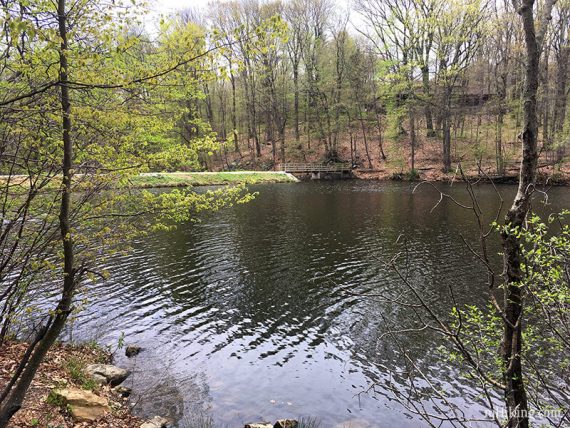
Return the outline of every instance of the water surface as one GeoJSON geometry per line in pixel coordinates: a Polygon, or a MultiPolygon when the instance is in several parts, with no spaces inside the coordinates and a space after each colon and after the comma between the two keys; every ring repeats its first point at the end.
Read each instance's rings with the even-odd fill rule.
{"type": "MultiPolygon", "coordinates": [[[[485,272],[459,236],[476,245],[473,214],[444,199],[434,210],[440,195],[427,184],[413,193],[410,183],[348,181],[263,185],[251,188],[260,193],[253,202],[203,217],[201,223],[181,225],[176,231],[152,234],[136,243],[132,255],[113,258],[103,266],[113,274],[109,280],[90,286],[91,304],[74,325],[74,337],[92,338],[115,346],[122,332],[127,343],[135,343],[145,348],[138,358],[129,361],[117,350],[118,363],[132,368],[135,373],[126,383],[134,387],[137,412],[145,416],[170,415],[179,419],[180,426],[196,426],[196,420],[210,416],[219,426],[238,427],[245,422],[286,417],[315,416],[321,420],[321,427],[364,426],[420,427],[422,422],[400,406],[381,385],[388,378],[388,370],[403,366],[400,351],[388,338],[378,335],[384,324],[403,325],[409,314],[407,310],[379,299],[360,297],[359,293],[394,294],[404,287],[386,262],[407,243],[410,278],[442,314],[449,310],[449,285],[462,303],[481,304],[485,298],[485,272]],[[363,393],[376,383],[375,393],[363,393]]],[[[483,410],[473,403],[477,392],[458,379],[436,352],[432,334],[401,338],[401,345],[418,358],[447,389],[459,391],[456,402],[465,404],[469,414],[477,415],[483,410]]],[[[493,187],[484,185],[475,189],[488,222],[500,204],[493,187]]],[[[550,206],[538,208],[548,212],[570,207],[570,192],[564,187],[550,190],[550,206]]],[[[467,201],[464,186],[438,186],[462,201],[467,201]]],[[[499,188],[507,200],[514,194],[514,187],[499,188]]],[[[493,254],[499,250],[497,241],[490,244],[493,254]]]]}

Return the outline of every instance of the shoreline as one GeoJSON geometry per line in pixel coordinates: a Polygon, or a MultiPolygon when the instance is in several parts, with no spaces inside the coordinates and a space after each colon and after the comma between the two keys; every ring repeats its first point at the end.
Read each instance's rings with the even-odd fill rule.
{"type": "MultiPolygon", "coordinates": [[[[58,343],[47,354],[31,384],[22,407],[9,422],[8,427],[45,427],[54,426],[69,428],[79,425],[86,428],[102,426],[119,426],[125,428],[139,428],[145,421],[133,414],[126,398],[116,388],[94,382],[87,373],[87,366],[95,364],[110,364],[114,354],[106,349],[94,344],[66,344],[58,343]],[[79,420],[74,415],[69,404],[57,394],[65,390],[81,393],[97,401],[97,405],[103,404],[108,410],[93,420],[83,419],[79,420]]],[[[0,346],[0,383],[7,383],[12,373],[28,345],[24,342],[8,339],[0,346]]]]}
{"type": "MultiPolygon", "coordinates": [[[[290,183],[306,181],[312,181],[308,178],[281,171],[269,171],[245,170],[244,171],[170,172],[143,173],[131,180],[133,188],[142,188],[197,187],[237,184],[290,183]]],[[[353,169],[351,179],[370,181],[399,181],[444,183],[465,182],[458,172],[446,174],[436,169],[425,171],[420,170],[418,176],[410,177],[408,173],[400,173],[384,170],[365,170],[353,169]]],[[[518,184],[519,174],[506,174],[502,176],[496,176],[489,174],[477,174],[466,170],[465,175],[469,180],[500,184],[507,184],[514,185],[518,184]]],[[[570,186],[570,178],[566,174],[555,176],[539,172],[536,184],[556,186],[570,186]]]]}
{"type": "Polygon", "coordinates": [[[301,181],[292,174],[279,171],[229,171],[211,172],[207,172],[159,172],[143,173],[136,176],[131,179],[131,186],[135,188],[156,188],[179,187],[193,187],[235,184],[287,183],[296,182],[301,181]]]}
{"type": "MultiPolygon", "coordinates": [[[[131,371],[112,365],[116,351],[124,352],[128,358],[135,357],[144,349],[135,345],[117,347],[113,352],[110,348],[105,348],[94,342],[76,343],[65,343],[59,342],[50,349],[42,362],[27,391],[22,406],[13,416],[8,423],[7,428],[22,428],[49,427],[68,428],[78,427],[87,428],[115,427],[126,428],[168,428],[177,426],[178,420],[157,415],[149,419],[137,416],[133,410],[134,403],[129,400],[131,389],[125,385],[126,379],[131,375],[131,371]]],[[[0,382],[7,384],[29,344],[15,339],[6,339],[0,346],[0,382]]],[[[247,428],[291,428],[302,426],[318,428],[317,418],[303,417],[298,420],[287,418],[278,419],[274,422],[251,422],[238,424],[247,428]]],[[[206,418],[201,427],[212,428],[216,426],[212,420],[206,418]]]]}
{"type": "MultiPolygon", "coordinates": [[[[245,171],[194,172],[144,173],[131,180],[134,188],[163,188],[186,187],[196,187],[238,184],[291,183],[312,180],[281,171],[260,171],[250,170],[245,171]]],[[[457,173],[445,174],[439,171],[426,176],[422,170],[417,177],[410,178],[407,173],[396,173],[382,170],[372,171],[354,169],[351,179],[367,181],[379,181],[383,182],[396,181],[445,183],[464,182],[463,178],[457,173]]],[[[466,173],[466,179],[490,183],[514,185],[518,184],[518,174],[507,174],[503,176],[481,175],[466,173]]],[[[563,176],[554,178],[546,174],[539,174],[537,178],[537,184],[555,186],[570,186],[570,177],[563,176]]]]}
{"type": "MultiPolygon", "coordinates": [[[[367,180],[390,181],[428,182],[433,183],[460,183],[465,181],[457,169],[449,173],[445,173],[439,169],[433,168],[419,169],[417,175],[411,178],[409,173],[399,173],[387,170],[355,170],[355,175],[358,179],[367,180]]],[[[518,185],[519,177],[518,169],[514,169],[512,173],[507,172],[503,175],[498,176],[489,171],[478,171],[477,169],[463,170],[466,179],[474,183],[479,182],[501,184],[518,185]]],[[[537,175],[537,179],[536,184],[540,185],[559,186],[570,186],[570,174],[566,172],[555,174],[539,171],[537,175]]]]}
{"type": "MultiPolygon", "coordinates": [[[[435,179],[426,179],[422,178],[416,179],[410,179],[404,176],[403,178],[397,177],[355,177],[355,179],[365,181],[392,182],[402,182],[419,183],[423,182],[428,183],[439,183],[443,184],[464,183],[467,181],[462,178],[457,176],[455,177],[442,177],[435,179]]],[[[485,176],[468,176],[467,178],[474,184],[478,184],[482,183],[500,185],[506,185],[517,186],[519,180],[518,176],[487,177],[485,176]]],[[[562,187],[570,187],[570,179],[554,180],[549,180],[548,178],[538,177],[536,183],[536,184],[541,186],[562,187]]]]}
{"type": "MultiPolygon", "coordinates": [[[[293,183],[305,181],[311,181],[309,177],[297,176],[293,174],[281,171],[267,171],[246,170],[242,171],[172,172],[154,172],[144,173],[131,177],[126,187],[135,189],[174,188],[216,186],[245,184],[250,185],[270,183],[293,183]]],[[[356,169],[352,170],[352,179],[367,181],[380,181],[384,182],[395,181],[444,183],[465,182],[458,172],[444,173],[438,169],[431,168],[427,170],[419,170],[417,175],[412,176],[408,173],[400,173],[388,170],[378,170],[356,169]]],[[[472,171],[465,171],[466,178],[472,181],[514,185],[518,184],[518,174],[506,174],[502,176],[497,176],[485,173],[479,174],[472,171]]],[[[570,186],[570,176],[565,173],[557,175],[538,172],[537,184],[551,186],[570,186]]],[[[27,176],[21,175],[0,175],[0,186],[5,185],[10,176],[11,186],[27,186],[27,176]]]]}

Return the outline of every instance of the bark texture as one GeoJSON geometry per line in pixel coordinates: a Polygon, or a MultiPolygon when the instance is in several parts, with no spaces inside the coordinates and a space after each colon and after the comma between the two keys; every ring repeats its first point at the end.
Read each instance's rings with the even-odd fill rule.
{"type": "MultiPolygon", "coordinates": [[[[547,1],[543,10],[544,14],[540,32],[536,33],[534,14],[534,0],[525,0],[520,3],[515,0],[515,5],[522,20],[526,50],[525,83],[523,97],[523,106],[522,157],[518,190],[512,205],[506,215],[505,223],[511,231],[515,228],[522,228],[530,209],[530,199],[535,185],[538,156],[537,144],[538,128],[537,105],[537,94],[539,83],[539,70],[541,51],[541,44],[554,1],[547,1]]],[[[506,283],[504,293],[504,312],[505,318],[501,352],[503,363],[503,376],[506,387],[505,400],[509,416],[508,427],[526,428],[529,426],[528,405],[522,361],[522,348],[523,314],[524,304],[521,284],[524,278],[521,262],[520,241],[517,234],[504,230],[502,236],[504,271],[506,283]]]]}

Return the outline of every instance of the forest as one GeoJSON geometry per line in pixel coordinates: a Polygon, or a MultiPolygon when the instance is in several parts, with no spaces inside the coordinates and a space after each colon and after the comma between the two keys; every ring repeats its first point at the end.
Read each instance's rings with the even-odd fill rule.
{"type": "MultiPolygon", "coordinates": [[[[523,119],[521,101],[524,79],[524,33],[516,23],[518,16],[512,2],[376,1],[358,0],[348,8],[331,1],[316,1],[211,3],[206,11],[189,9],[180,13],[179,23],[209,34],[225,34],[223,41],[226,45],[216,61],[204,67],[217,70],[199,85],[201,96],[188,106],[193,119],[208,123],[223,144],[218,154],[218,168],[240,168],[244,165],[267,169],[288,161],[349,161],[362,169],[416,172],[416,151],[423,148],[420,168],[450,171],[459,160],[475,170],[479,164],[491,175],[505,175],[505,169],[518,161],[519,130],[523,119]],[[258,40],[259,46],[250,45],[247,34],[277,18],[281,29],[268,40],[258,40]]],[[[557,1],[541,57],[539,94],[541,157],[544,166],[561,175],[567,137],[565,133],[568,49],[568,5],[557,1]]]]}
{"type": "Polygon", "coordinates": [[[139,0],[0,0],[0,427],[213,427],[286,428],[408,426],[567,426],[570,422],[570,241],[568,185],[570,2],[565,0],[354,0],[350,5],[332,0],[215,0],[200,8],[190,5],[171,13],[139,0]],[[355,180],[321,180],[320,171],[332,171],[355,180]]]}
{"type": "MultiPolygon", "coordinates": [[[[75,88],[114,94],[115,100],[99,100],[107,109],[113,103],[126,113],[104,128],[121,128],[121,134],[139,132],[133,150],[147,157],[144,165],[150,170],[220,170],[253,169],[272,170],[289,161],[314,162],[349,162],[366,176],[401,174],[440,178],[460,162],[466,170],[498,176],[515,175],[518,166],[524,73],[524,30],[516,24],[518,15],[511,1],[357,1],[348,8],[331,0],[299,1],[277,2],[211,2],[207,9],[188,8],[149,26],[142,9],[127,8],[116,16],[105,18],[104,37],[117,46],[100,46],[75,65],[77,75],[88,72],[75,88]],[[134,96],[135,85],[145,83],[144,93],[134,96]]],[[[557,1],[545,39],[539,74],[541,172],[555,181],[563,181],[567,175],[565,163],[569,5],[557,1]]],[[[25,18],[18,25],[13,17],[6,35],[6,67],[14,67],[13,53],[31,55],[25,18]]],[[[45,91],[48,63],[32,70],[41,76],[27,76],[31,89],[45,91]]],[[[7,86],[7,93],[21,94],[25,89],[7,86]]]]}

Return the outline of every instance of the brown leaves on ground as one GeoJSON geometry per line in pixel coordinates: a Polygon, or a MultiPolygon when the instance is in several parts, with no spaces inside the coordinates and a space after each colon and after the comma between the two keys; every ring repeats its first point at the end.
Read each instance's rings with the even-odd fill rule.
{"type": "MultiPolygon", "coordinates": [[[[110,355],[103,350],[94,346],[82,345],[83,346],[56,345],[49,352],[39,369],[28,391],[22,409],[16,413],[9,424],[9,428],[22,427],[57,427],[65,428],[74,427],[123,428],[140,427],[142,420],[132,415],[129,410],[128,402],[111,391],[109,387],[96,386],[83,375],[81,368],[89,364],[110,361],[110,355]],[[49,403],[48,397],[51,390],[55,388],[60,388],[65,386],[80,388],[94,388],[93,392],[108,399],[112,411],[101,419],[95,422],[75,422],[66,409],[49,403]]],[[[0,384],[2,388],[8,383],[28,345],[14,341],[6,341],[0,348],[0,384]]]]}
{"type": "MultiPolygon", "coordinates": [[[[518,177],[521,154],[519,141],[515,139],[516,133],[509,140],[506,129],[503,144],[503,153],[505,165],[504,173],[498,175],[495,154],[495,134],[485,135],[482,131],[477,138],[476,122],[466,122],[467,127],[464,138],[454,134],[451,147],[452,169],[450,173],[443,173],[442,148],[441,137],[426,137],[424,132],[418,132],[416,144],[415,165],[419,180],[448,182],[462,180],[456,168],[459,162],[467,178],[476,180],[488,176],[498,182],[515,183],[518,177]]],[[[405,174],[411,167],[411,152],[409,134],[402,136],[397,142],[383,136],[383,150],[388,159],[381,158],[376,125],[367,129],[368,137],[368,152],[370,156],[372,168],[369,168],[366,150],[360,129],[353,129],[353,138],[357,154],[355,161],[358,166],[353,172],[357,178],[367,180],[388,180],[405,174]]],[[[538,182],[542,184],[561,184],[570,185],[570,164],[568,154],[562,163],[554,163],[552,158],[554,154],[541,150],[538,167],[538,182]]],[[[287,145],[287,162],[321,163],[325,152],[324,141],[313,139],[309,150],[305,136],[297,147],[293,146],[295,136],[289,131],[286,137],[287,145]]],[[[348,134],[341,131],[337,150],[339,158],[344,161],[351,161],[350,138],[348,134]]],[[[249,157],[247,147],[242,147],[243,158],[235,153],[227,153],[228,163],[234,162],[244,169],[256,168],[249,157]]],[[[257,160],[257,167],[271,164],[273,157],[271,145],[261,144],[261,156],[257,160]]],[[[213,170],[222,169],[221,165],[209,165],[213,170]]],[[[492,123],[492,118],[487,118],[487,123],[492,123]]],[[[281,162],[278,157],[277,163],[281,162]]]]}

